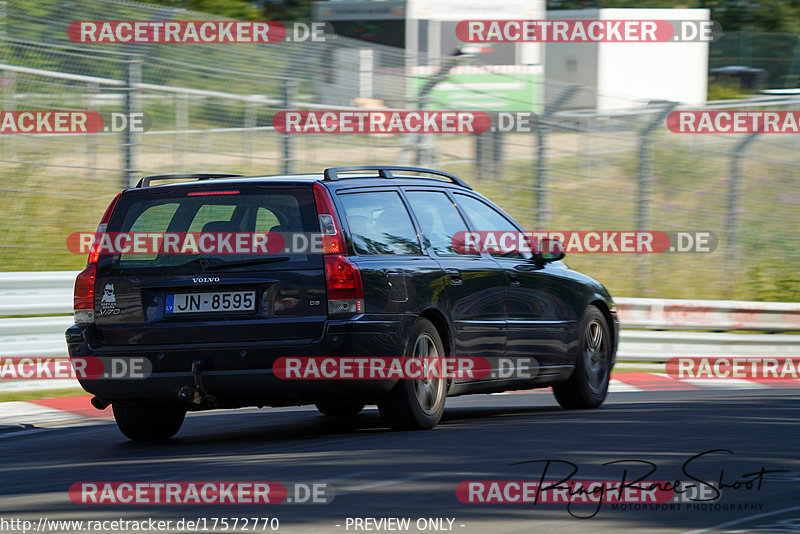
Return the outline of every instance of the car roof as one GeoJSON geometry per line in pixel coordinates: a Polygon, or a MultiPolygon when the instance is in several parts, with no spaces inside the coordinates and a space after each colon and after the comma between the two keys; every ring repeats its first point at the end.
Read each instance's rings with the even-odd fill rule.
{"type": "MultiPolygon", "coordinates": [[[[345,178],[334,180],[327,179],[323,173],[305,173],[303,174],[281,174],[248,176],[240,175],[160,175],[142,179],[177,180],[181,181],[155,185],[146,184],[143,189],[161,190],[167,188],[197,185],[249,184],[308,183],[322,182],[332,188],[353,187],[381,187],[418,185],[448,187],[467,191],[472,189],[443,179],[409,175],[395,175],[391,178],[383,178],[373,173],[348,173],[345,178]],[[197,178],[201,176],[211,178],[197,178]]],[[[141,186],[134,189],[142,190],[141,186]]]]}

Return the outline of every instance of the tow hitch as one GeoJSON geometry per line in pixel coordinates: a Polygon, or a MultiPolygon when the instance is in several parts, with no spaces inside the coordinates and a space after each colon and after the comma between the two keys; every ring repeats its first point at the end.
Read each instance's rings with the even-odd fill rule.
{"type": "Polygon", "coordinates": [[[178,392],[178,396],[181,401],[188,402],[198,405],[204,405],[213,406],[215,403],[215,399],[212,395],[208,394],[204,387],[202,380],[202,362],[198,360],[193,361],[191,370],[194,382],[194,387],[186,385],[180,388],[178,392]]]}

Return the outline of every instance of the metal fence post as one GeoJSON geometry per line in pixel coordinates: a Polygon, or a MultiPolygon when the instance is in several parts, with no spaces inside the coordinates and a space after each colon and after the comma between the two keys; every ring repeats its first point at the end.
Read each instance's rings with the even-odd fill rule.
{"type": "MultiPolygon", "coordinates": [[[[676,107],[677,103],[673,102],[666,102],[660,112],[656,113],[654,117],[639,134],[640,141],[639,150],[638,197],[637,230],[641,232],[649,230],[651,215],[651,200],[653,178],[652,173],[652,161],[653,153],[650,144],[650,137],[657,127],[663,123],[671,111],[676,107]]],[[[644,283],[649,277],[649,262],[646,254],[640,254],[638,258],[636,288],[639,294],[645,291],[644,283]]]]}
{"type": "Polygon", "coordinates": [[[128,124],[123,133],[123,188],[128,188],[134,184],[139,172],[136,167],[136,152],[138,141],[136,134],[130,126],[130,118],[132,114],[139,111],[139,102],[138,95],[141,82],[141,58],[137,56],[127,60],[124,93],[124,112],[128,120],[128,124]]]}
{"type": "MultiPolygon", "coordinates": [[[[4,111],[14,112],[16,108],[16,72],[5,70],[2,76],[4,111]]],[[[17,159],[16,148],[16,135],[5,135],[4,149],[2,157],[9,161],[13,161],[17,159]]]]}
{"type": "Polygon", "coordinates": [[[551,126],[550,121],[554,113],[560,109],[573,97],[580,87],[574,85],[565,89],[549,106],[545,106],[544,111],[537,122],[536,132],[537,144],[536,204],[536,231],[544,230],[549,223],[550,216],[549,195],[549,189],[546,160],[546,138],[551,126]]]}
{"type": "MultiPolygon", "coordinates": [[[[475,171],[478,179],[490,175],[495,177],[503,172],[504,168],[503,151],[503,142],[502,133],[497,131],[488,131],[486,132],[473,134],[475,142],[475,171]]],[[[492,123],[496,123],[495,118],[492,123]]]]}
{"type": "Polygon", "coordinates": [[[473,135],[474,140],[475,158],[475,172],[478,179],[482,178],[485,174],[484,151],[484,133],[477,133],[473,135]]]}
{"type": "Polygon", "coordinates": [[[495,177],[503,174],[504,170],[503,149],[503,133],[496,131],[491,132],[492,150],[492,172],[495,177]]]}
{"type": "MultiPolygon", "coordinates": [[[[85,147],[88,165],[87,174],[88,179],[94,179],[97,165],[97,143],[93,136],[88,136],[85,147]]],[[[93,109],[95,106],[95,99],[99,92],[98,84],[94,82],[89,82],[86,86],[87,96],[86,109],[93,109]]]]}
{"type": "Polygon", "coordinates": [[[7,37],[6,30],[7,8],[7,1],[3,0],[0,3],[0,39],[4,39],[7,37]]]}
{"type": "Polygon", "coordinates": [[[738,143],[732,153],[730,184],[728,196],[728,209],[726,231],[727,272],[733,272],[738,262],[738,233],[739,217],[741,213],[740,199],[742,198],[741,173],[741,162],[749,145],[759,134],[759,132],[754,132],[749,135],[738,143]]]}
{"type": "Polygon", "coordinates": [[[185,153],[188,145],[186,130],[188,130],[189,120],[189,101],[187,93],[179,93],[175,95],[175,134],[173,140],[173,157],[179,169],[183,172],[182,168],[184,164],[185,153]]]}
{"type": "Polygon", "coordinates": [[[244,130],[243,167],[246,167],[248,173],[253,173],[254,140],[255,134],[254,129],[256,125],[256,104],[253,102],[247,102],[245,106],[244,121],[245,132],[244,130]]]}
{"type": "MultiPolygon", "coordinates": [[[[292,138],[291,134],[283,133],[281,137],[283,155],[282,164],[282,172],[286,174],[292,173],[294,168],[292,138]]],[[[286,111],[290,110],[292,99],[294,95],[296,85],[294,80],[284,80],[282,87],[282,109],[286,111]]]]}

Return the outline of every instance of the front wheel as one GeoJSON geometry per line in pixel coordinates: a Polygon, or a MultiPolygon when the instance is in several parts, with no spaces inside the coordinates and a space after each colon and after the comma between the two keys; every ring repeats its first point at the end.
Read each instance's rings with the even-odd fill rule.
{"type": "Polygon", "coordinates": [[[556,399],[561,406],[567,409],[595,408],[601,405],[606,398],[609,384],[612,358],[613,345],[610,330],[604,315],[596,306],[588,305],[581,325],[578,356],[573,374],[567,381],[553,386],[553,391],[556,399]]]}
{"type": "MultiPolygon", "coordinates": [[[[379,411],[384,421],[394,430],[429,429],[437,425],[443,415],[446,393],[447,379],[423,376],[417,379],[402,379],[378,404],[379,411]]],[[[431,322],[423,318],[419,318],[412,327],[405,356],[427,361],[444,358],[444,349],[440,336],[431,322]]],[[[440,365],[434,367],[441,369],[440,365]]]]}
{"type": "Polygon", "coordinates": [[[175,405],[151,405],[125,404],[114,402],[112,407],[115,420],[120,431],[128,438],[135,441],[157,441],[169,439],[176,434],[181,427],[185,417],[186,412],[182,407],[175,405]]]}

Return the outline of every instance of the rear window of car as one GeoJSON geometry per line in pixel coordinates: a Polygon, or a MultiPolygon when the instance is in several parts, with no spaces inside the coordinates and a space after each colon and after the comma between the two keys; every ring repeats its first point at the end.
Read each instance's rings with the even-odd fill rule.
{"type": "MultiPolygon", "coordinates": [[[[237,184],[223,188],[193,187],[170,188],[137,191],[123,195],[117,204],[108,225],[108,232],[167,234],[171,233],[262,233],[279,232],[289,239],[296,234],[319,233],[312,188],[264,187],[237,184]]],[[[263,269],[295,267],[299,264],[308,264],[314,255],[307,248],[299,247],[283,253],[225,254],[125,253],[101,256],[101,266],[120,275],[128,271],[157,270],[164,273],[202,272],[203,268],[198,268],[198,260],[202,259],[206,264],[259,259],[272,255],[284,258],[279,262],[251,267],[259,270],[263,269]]]]}
{"type": "Polygon", "coordinates": [[[340,195],[340,201],[343,206],[355,253],[362,255],[421,255],[421,248],[411,218],[398,192],[394,191],[372,192],[348,193],[340,195]]]}

